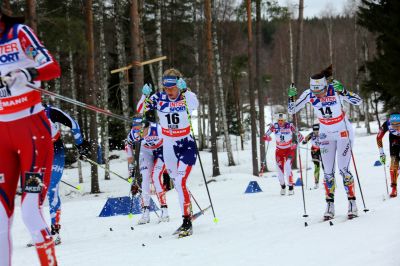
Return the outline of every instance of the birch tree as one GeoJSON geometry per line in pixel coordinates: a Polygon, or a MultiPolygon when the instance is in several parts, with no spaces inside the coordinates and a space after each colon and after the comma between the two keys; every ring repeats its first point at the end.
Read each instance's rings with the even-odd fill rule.
{"type": "MultiPolygon", "coordinates": [[[[212,25],[213,49],[215,62],[217,81],[218,107],[219,106],[221,112],[224,135],[227,150],[228,162],[228,166],[234,166],[235,164],[233,156],[227,121],[224,94],[223,83],[221,71],[221,57],[220,57],[217,32],[217,17],[216,8],[213,6],[214,13],[213,11],[212,25]]],[[[216,1],[212,1],[213,3],[216,1]]]]}

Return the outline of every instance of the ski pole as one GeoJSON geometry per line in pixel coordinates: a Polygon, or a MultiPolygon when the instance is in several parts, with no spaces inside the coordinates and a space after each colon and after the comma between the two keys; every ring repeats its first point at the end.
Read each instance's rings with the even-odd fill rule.
{"type": "Polygon", "coordinates": [[[387,178],[386,163],[385,161],[383,165],[384,167],[384,173],[385,181],[386,185],[387,195],[389,195],[389,191],[388,187],[387,178]]]}
{"type": "MultiPolygon", "coordinates": [[[[366,206],[364,198],[360,180],[359,181],[359,177],[356,164],[354,155],[353,150],[352,143],[346,121],[346,115],[344,110],[342,101],[340,97],[338,95],[340,106],[341,104],[341,109],[344,114],[345,118],[344,116],[343,122],[345,126],[345,128],[347,132],[347,137],[349,141],[349,143],[351,154],[352,160],[356,175],[357,182],[359,187],[360,193],[362,200],[364,208],[363,212],[368,212],[369,210],[366,206]]],[[[336,94],[336,91],[335,92],[336,94]]]]}
{"type": "Polygon", "coordinates": [[[192,198],[199,209],[201,212],[203,210],[200,206],[195,198],[191,192],[189,190],[189,193],[192,198]]]}
{"type": "MultiPolygon", "coordinates": [[[[300,150],[298,148],[298,152],[300,171],[300,175],[302,192],[303,206],[304,212],[303,216],[305,219],[309,216],[308,215],[306,211],[306,203],[305,198],[303,181],[302,170],[302,166],[300,150]]],[[[295,108],[293,116],[297,133],[298,135],[299,133],[298,124],[296,112],[296,106],[293,108],[295,108]]],[[[304,224],[306,228],[308,225],[307,221],[306,220],[304,224]]],[[[294,104],[295,106],[296,101],[295,97],[293,97],[294,104]]],[[[294,87],[294,83],[292,83],[291,86],[294,87]]],[[[299,146],[298,144],[297,147],[299,146]]]]}
{"type": "Polygon", "coordinates": [[[107,169],[101,165],[94,161],[90,159],[86,156],[83,155],[84,160],[88,161],[88,162],[97,166],[103,169],[108,172],[113,174],[123,180],[127,181],[128,183],[132,183],[132,179],[131,178],[127,178],[129,179],[123,177],[117,173],[109,169],[107,169]]]}
{"type": "Polygon", "coordinates": [[[81,186],[77,185],[79,186],[75,186],[66,182],[63,180],[60,181],[65,184],[66,184],[66,185],[71,187],[79,191],[81,190],[81,186]]]}
{"type": "Polygon", "coordinates": [[[198,156],[201,169],[203,178],[207,192],[210,203],[214,218],[214,222],[216,223],[218,222],[213,205],[208,186],[205,175],[201,159],[199,151],[197,145],[193,129],[192,125],[190,112],[187,104],[186,97],[185,93],[182,93],[183,99],[185,106],[185,108],[187,112],[190,128],[195,145],[196,149],[197,155],[198,156]]]}
{"type": "Polygon", "coordinates": [[[25,85],[30,88],[40,92],[44,94],[52,96],[59,99],[76,105],[84,108],[90,110],[118,119],[124,121],[131,122],[131,119],[111,112],[107,110],[102,109],[98,107],[84,103],[68,97],[43,89],[39,87],[36,87],[30,84],[25,85]]]}
{"type": "MultiPolygon", "coordinates": [[[[306,151],[306,171],[305,169],[306,173],[306,183],[305,181],[306,185],[306,191],[308,188],[308,148],[306,151]]],[[[308,147],[308,143],[307,141],[307,145],[308,147]]]]}

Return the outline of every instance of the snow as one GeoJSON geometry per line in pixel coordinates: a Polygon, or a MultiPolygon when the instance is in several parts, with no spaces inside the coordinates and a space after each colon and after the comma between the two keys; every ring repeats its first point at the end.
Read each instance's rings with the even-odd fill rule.
{"type": "MultiPolygon", "coordinates": [[[[387,199],[383,168],[372,166],[379,155],[375,140],[376,135],[367,136],[362,129],[357,129],[354,152],[366,205],[370,211],[364,214],[360,193],[357,188],[357,200],[360,217],[346,222],[347,201],[341,179],[337,174],[336,205],[336,218],[333,226],[321,222],[325,206],[323,185],[317,190],[304,189],[308,218],[304,221],[301,187],[296,187],[294,196],[279,196],[280,188],[275,172],[267,172],[263,177],[251,176],[251,154],[248,146],[244,151],[233,151],[237,166],[227,168],[227,155],[221,152],[219,157],[222,175],[208,185],[219,222],[214,224],[211,209],[194,222],[194,235],[180,240],[170,234],[182,223],[176,191],[169,191],[167,195],[171,222],[158,224],[156,215],[151,214],[151,224],[137,226],[138,214],[131,219],[126,216],[97,218],[108,196],[128,196],[129,184],[115,176],[109,181],[103,180],[103,171],[99,168],[101,194],[95,195],[90,194],[89,164],[84,163],[84,181],[82,194],[61,183],[63,204],[61,237],[63,242],[56,250],[60,265],[157,265],[249,265],[353,265],[399,265],[400,257],[398,250],[400,246],[400,198],[387,199]],[[258,182],[264,192],[244,195],[248,183],[254,180],[258,182]],[[303,226],[306,220],[310,226],[303,226]]],[[[38,265],[35,249],[26,247],[30,237],[22,222],[20,209],[18,205],[15,212],[13,231],[14,248],[13,265],[38,265]]],[[[199,164],[197,164],[190,177],[188,186],[203,209],[209,204],[199,164]]],[[[121,158],[112,161],[111,169],[125,177],[128,173],[124,152],[117,152],[121,158]]],[[[211,153],[202,152],[201,156],[207,179],[211,176],[211,153]]],[[[77,169],[66,169],[64,181],[77,185],[77,169]]],[[[268,152],[268,168],[274,171],[274,145],[270,144],[268,152]]],[[[310,157],[303,148],[301,152],[303,164],[312,166],[310,157]]],[[[308,171],[308,187],[312,184],[312,169],[308,171]]],[[[44,209],[46,219],[50,222],[47,205],[44,209]]],[[[388,147],[387,135],[383,146],[388,147]]],[[[295,179],[300,174],[294,169],[295,179]]],[[[197,212],[197,205],[192,206],[197,212]]],[[[377,131],[376,125],[372,130],[377,131]]],[[[304,179],[306,174],[303,168],[304,179]]]]}

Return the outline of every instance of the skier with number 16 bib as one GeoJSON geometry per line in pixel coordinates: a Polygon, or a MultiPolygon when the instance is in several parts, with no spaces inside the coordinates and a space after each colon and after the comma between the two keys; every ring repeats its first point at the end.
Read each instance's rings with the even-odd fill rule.
{"type": "Polygon", "coordinates": [[[355,193],[354,180],[349,168],[352,152],[354,135],[352,126],[342,108],[342,102],[343,100],[353,105],[360,105],[362,100],[359,96],[346,90],[341,83],[335,80],[329,85],[327,79],[332,76],[332,66],[331,66],[310,78],[310,88],[305,90],[295,102],[294,98],[297,94],[297,89],[292,85],[289,89],[288,95],[289,97],[288,109],[290,114],[294,114],[304,108],[306,103],[310,103],[313,107],[317,115],[320,124],[319,135],[321,154],[324,171],[324,181],[327,206],[324,215],[324,219],[328,220],[333,218],[335,214],[334,201],[335,190],[336,186],[335,181],[335,156],[338,163],[339,170],[342,177],[348,200],[348,218],[353,218],[358,216],[355,193]]]}
{"type": "Polygon", "coordinates": [[[188,90],[181,73],[175,69],[169,69],[164,72],[162,79],[164,92],[159,92],[151,96],[148,101],[146,99],[151,93],[149,86],[144,86],[142,91],[143,95],[139,105],[138,112],[140,108],[141,103],[146,104],[149,109],[157,110],[160,123],[163,140],[163,157],[168,172],[174,183],[175,188],[179,195],[179,200],[183,219],[183,223],[180,228],[179,237],[184,237],[192,234],[191,207],[190,195],[186,185],[187,180],[192,169],[195,164],[197,157],[196,145],[191,134],[190,115],[192,111],[197,109],[198,105],[198,101],[196,95],[192,92],[188,90]]]}

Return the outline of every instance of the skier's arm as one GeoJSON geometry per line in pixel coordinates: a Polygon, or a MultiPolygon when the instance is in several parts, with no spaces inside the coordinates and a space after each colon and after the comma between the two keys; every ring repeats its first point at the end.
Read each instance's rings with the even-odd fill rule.
{"type": "Polygon", "coordinates": [[[187,92],[184,92],[186,100],[186,103],[188,108],[191,114],[192,111],[197,109],[199,104],[196,94],[190,91],[185,91],[187,92]]]}
{"type": "Polygon", "coordinates": [[[303,135],[300,133],[294,125],[293,123],[290,123],[290,127],[293,133],[296,134],[297,140],[298,143],[302,142],[304,139],[303,135]]]}
{"type": "Polygon", "coordinates": [[[34,68],[29,68],[27,69],[31,77],[32,81],[44,81],[51,80],[57,78],[61,75],[61,70],[59,64],[55,61],[53,57],[43,45],[32,30],[32,29],[25,25],[21,24],[18,28],[18,38],[25,53],[28,57],[35,61],[36,65],[34,68]]]}
{"type": "Polygon", "coordinates": [[[346,90],[339,94],[339,95],[343,100],[353,105],[359,106],[362,102],[362,100],[359,95],[356,94],[352,92],[346,90]]]}
{"type": "Polygon", "coordinates": [[[82,144],[83,140],[81,132],[79,125],[73,118],[63,111],[57,108],[53,107],[48,107],[49,109],[49,117],[51,121],[60,123],[70,128],[73,134],[75,141],[76,145],[78,145],[82,144]]]}
{"type": "Polygon", "coordinates": [[[380,152],[383,153],[383,138],[386,133],[388,130],[388,126],[387,121],[385,121],[380,128],[376,138],[377,142],[377,145],[380,152]]]}
{"type": "Polygon", "coordinates": [[[298,99],[294,102],[292,97],[289,97],[288,108],[288,113],[290,114],[294,114],[301,110],[301,109],[305,107],[305,105],[309,102],[311,93],[309,89],[308,89],[304,91],[298,99]]]}

